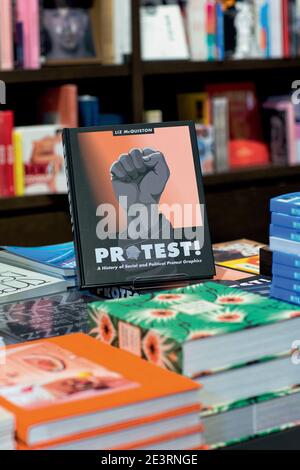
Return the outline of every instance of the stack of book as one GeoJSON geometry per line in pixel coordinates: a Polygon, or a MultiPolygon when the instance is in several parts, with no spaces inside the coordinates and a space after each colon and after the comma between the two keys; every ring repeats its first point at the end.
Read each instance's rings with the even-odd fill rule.
{"type": "Polygon", "coordinates": [[[270,247],[273,252],[273,280],[271,292],[273,297],[300,305],[300,193],[293,193],[273,198],[271,202],[272,223],[270,227],[270,247]]]}
{"type": "Polygon", "coordinates": [[[0,450],[15,450],[15,422],[14,415],[6,410],[0,406],[0,450]]]}
{"type": "MultiPolygon", "coordinates": [[[[16,417],[16,436],[19,449],[86,450],[164,449],[177,450],[198,449],[203,446],[203,430],[199,414],[199,386],[189,379],[154,366],[133,355],[99,342],[83,333],[8,347],[6,364],[0,368],[0,404],[16,417]]],[[[107,335],[111,334],[108,327],[107,335]]]]}
{"type": "Polygon", "coordinates": [[[34,298],[50,295],[66,291],[68,287],[65,280],[57,277],[51,276],[27,269],[21,268],[5,263],[0,262],[0,304],[4,304],[21,301],[34,298]]]}
{"type": "Polygon", "coordinates": [[[106,342],[137,355],[160,367],[169,369],[189,377],[203,385],[199,396],[203,406],[201,414],[204,423],[206,441],[209,446],[218,446],[274,431],[285,426],[293,426],[300,418],[298,406],[300,399],[299,389],[294,385],[298,383],[298,369],[292,363],[289,352],[300,324],[299,311],[290,304],[215,283],[205,283],[184,288],[125,299],[92,303],[89,307],[89,334],[102,342],[106,342]],[[273,413],[274,408],[280,408],[280,413],[273,413]]]}
{"type": "Polygon", "coordinates": [[[20,268],[29,269],[44,274],[57,277],[64,280],[69,288],[77,286],[76,265],[74,246],[74,242],[69,242],[63,244],[47,246],[33,247],[2,247],[0,254],[0,261],[20,268]]]}

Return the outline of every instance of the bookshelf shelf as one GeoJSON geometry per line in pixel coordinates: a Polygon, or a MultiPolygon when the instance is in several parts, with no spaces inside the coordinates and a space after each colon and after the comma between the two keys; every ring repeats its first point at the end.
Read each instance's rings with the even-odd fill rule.
{"type": "Polygon", "coordinates": [[[159,75],[195,73],[213,73],[245,71],[251,71],[255,70],[260,71],[278,69],[282,70],[287,69],[296,69],[300,68],[300,58],[291,59],[255,59],[235,60],[203,62],[181,61],[160,61],[142,62],[142,70],[144,76],[159,75]]]}
{"type": "Polygon", "coordinates": [[[16,215],[23,214],[29,212],[37,212],[41,211],[43,213],[49,211],[53,211],[57,209],[62,210],[69,208],[68,203],[67,196],[64,194],[56,194],[54,195],[47,195],[27,196],[21,197],[5,198],[0,200],[0,216],[6,216],[13,213],[16,215]]]}
{"type": "MultiPolygon", "coordinates": [[[[204,185],[209,189],[218,188],[222,185],[226,185],[237,186],[241,185],[261,182],[264,184],[267,180],[271,183],[277,180],[282,180],[286,179],[299,181],[300,175],[300,165],[293,167],[274,167],[270,166],[232,171],[227,173],[217,174],[204,176],[204,185]]],[[[66,194],[54,194],[52,195],[41,195],[6,198],[0,200],[0,214],[9,213],[13,211],[18,213],[32,211],[37,212],[41,210],[44,212],[48,210],[52,211],[57,209],[62,210],[69,210],[68,199],[66,194]]]]}
{"type": "MultiPolygon", "coordinates": [[[[47,65],[38,70],[24,70],[0,71],[0,79],[7,84],[18,84],[40,82],[55,82],[74,81],[97,78],[132,77],[131,64],[117,65],[104,65],[92,63],[81,63],[79,64],[65,64],[47,65]]],[[[158,75],[178,75],[191,73],[195,74],[200,73],[232,72],[243,71],[283,69],[296,69],[300,68],[300,58],[297,59],[239,60],[208,62],[176,61],[167,61],[141,62],[141,73],[144,77],[158,75]]]]}
{"type": "Polygon", "coordinates": [[[38,70],[27,70],[1,71],[0,74],[0,79],[2,80],[7,84],[21,84],[39,82],[60,82],[85,79],[110,78],[117,77],[130,77],[130,69],[129,65],[117,65],[107,66],[99,64],[81,63],[82,64],[58,65],[53,65],[45,66],[38,70]]]}
{"type": "Polygon", "coordinates": [[[253,182],[265,184],[267,182],[286,179],[299,181],[300,177],[300,165],[291,167],[283,166],[273,166],[269,165],[269,166],[237,170],[224,173],[204,176],[204,180],[206,187],[210,186],[210,187],[222,185],[241,185],[253,182]]]}

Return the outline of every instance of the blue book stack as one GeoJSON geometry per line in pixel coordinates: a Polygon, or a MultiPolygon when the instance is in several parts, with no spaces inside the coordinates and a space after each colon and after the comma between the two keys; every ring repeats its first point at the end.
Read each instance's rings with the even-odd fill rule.
{"type": "Polygon", "coordinates": [[[64,279],[67,283],[68,287],[75,287],[77,284],[77,279],[75,253],[73,241],[71,242],[62,244],[49,246],[31,247],[16,247],[8,246],[0,247],[0,262],[9,264],[20,268],[33,270],[45,274],[50,275],[64,279]]]}
{"type": "Polygon", "coordinates": [[[270,296],[286,301],[300,305],[300,192],[285,195],[277,197],[271,200],[271,215],[270,238],[270,247],[273,252],[273,278],[270,296]]]}

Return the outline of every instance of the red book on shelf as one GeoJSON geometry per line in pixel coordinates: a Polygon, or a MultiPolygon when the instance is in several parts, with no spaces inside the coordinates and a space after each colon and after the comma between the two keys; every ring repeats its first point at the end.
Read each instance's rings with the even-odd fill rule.
{"type": "Polygon", "coordinates": [[[59,87],[48,89],[44,96],[42,97],[40,111],[41,119],[44,124],[60,124],[66,127],[78,127],[78,89],[76,85],[67,84],[59,87]]]}
{"type": "Polygon", "coordinates": [[[289,0],[282,0],[282,15],[283,35],[283,57],[288,58],[290,54],[290,46],[289,25],[289,0]]]}
{"type": "Polygon", "coordinates": [[[14,125],[14,116],[13,111],[2,111],[0,114],[0,192],[1,196],[7,197],[15,195],[14,188],[14,158],[12,137],[14,125]]]}
{"type": "Polygon", "coordinates": [[[258,102],[255,87],[253,83],[228,83],[224,84],[215,84],[207,86],[206,90],[212,99],[215,97],[223,97],[227,98],[229,105],[229,122],[230,136],[229,151],[230,155],[229,160],[230,168],[265,165],[269,163],[269,153],[267,145],[263,142],[263,135],[258,102]]]}

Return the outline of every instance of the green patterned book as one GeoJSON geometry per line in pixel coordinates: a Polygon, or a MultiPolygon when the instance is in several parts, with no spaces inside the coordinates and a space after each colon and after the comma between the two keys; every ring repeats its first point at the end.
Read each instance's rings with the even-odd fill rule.
{"type": "Polygon", "coordinates": [[[89,305],[89,334],[98,339],[135,354],[157,365],[197,379],[216,370],[229,368],[241,363],[247,363],[280,353],[289,353],[300,326],[300,311],[294,305],[245,292],[215,283],[206,283],[158,293],[151,293],[138,297],[93,303],[89,305]]]}

